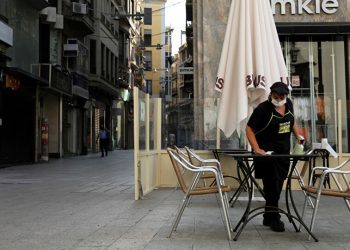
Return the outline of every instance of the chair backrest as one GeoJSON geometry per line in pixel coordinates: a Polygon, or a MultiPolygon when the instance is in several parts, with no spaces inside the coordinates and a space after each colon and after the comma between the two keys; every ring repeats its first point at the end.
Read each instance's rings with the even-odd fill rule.
{"type": "Polygon", "coordinates": [[[192,172],[193,170],[193,168],[189,162],[183,157],[173,149],[169,148],[167,148],[167,151],[171,160],[172,164],[173,167],[178,180],[178,182],[182,190],[182,191],[186,193],[188,189],[188,187],[184,178],[183,174],[182,174],[184,169],[192,172]]]}
{"type": "Polygon", "coordinates": [[[350,172],[349,170],[342,170],[342,168],[350,162],[350,159],[348,159],[344,161],[336,167],[335,168],[339,169],[339,171],[335,173],[329,173],[336,184],[339,190],[343,191],[348,192],[350,191],[350,184],[348,176],[349,176],[350,172]],[[336,174],[340,175],[343,180],[344,184],[341,183],[339,179],[341,179],[336,177],[336,174]]]}
{"type": "Polygon", "coordinates": [[[203,159],[193,151],[189,148],[186,146],[185,145],[185,149],[188,155],[188,158],[191,164],[195,166],[199,166],[198,167],[202,165],[203,159]]]}
{"type": "MultiPolygon", "coordinates": [[[[306,161],[304,161],[303,166],[302,164],[301,170],[297,169],[300,178],[303,178],[308,170],[310,169],[310,164],[316,165],[315,164],[316,158],[306,161]]],[[[309,155],[314,153],[315,150],[313,149],[311,149],[307,151],[306,150],[305,155],[309,155]]]]}
{"type": "Polygon", "coordinates": [[[186,159],[188,159],[188,155],[187,155],[186,151],[185,151],[182,149],[181,149],[175,145],[174,144],[174,148],[177,153],[186,159]]]}

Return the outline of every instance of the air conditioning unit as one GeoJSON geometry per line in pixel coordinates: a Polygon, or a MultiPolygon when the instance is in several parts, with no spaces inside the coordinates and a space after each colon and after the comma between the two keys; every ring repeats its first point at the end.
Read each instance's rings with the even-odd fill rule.
{"type": "Polygon", "coordinates": [[[79,44],[79,40],[76,38],[68,38],[67,40],[67,44],[79,44]]]}
{"type": "Polygon", "coordinates": [[[82,14],[87,14],[87,5],[85,4],[75,2],[71,3],[73,4],[72,7],[73,7],[72,11],[73,13],[82,14]]]}
{"type": "Polygon", "coordinates": [[[68,41],[66,42],[68,43],[64,44],[63,51],[63,56],[66,57],[77,57],[79,52],[79,40],[74,38],[70,38],[66,40],[68,41]]]}

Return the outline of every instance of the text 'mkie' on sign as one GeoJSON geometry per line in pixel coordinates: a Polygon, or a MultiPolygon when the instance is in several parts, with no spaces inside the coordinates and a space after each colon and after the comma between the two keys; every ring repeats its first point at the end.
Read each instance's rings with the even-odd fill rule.
{"type": "Polygon", "coordinates": [[[274,14],[276,14],[276,8],[280,7],[280,12],[281,16],[286,14],[287,5],[290,10],[290,14],[293,15],[301,15],[305,13],[310,15],[315,14],[320,14],[322,13],[331,15],[337,12],[339,8],[339,4],[338,0],[271,0],[271,6],[273,15],[274,14]]]}

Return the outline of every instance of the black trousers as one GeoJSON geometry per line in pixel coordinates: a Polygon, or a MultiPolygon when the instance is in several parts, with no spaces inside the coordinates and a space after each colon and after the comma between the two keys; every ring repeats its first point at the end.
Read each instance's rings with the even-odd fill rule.
{"type": "Polygon", "coordinates": [[[104,153],[107,157],[108,153],[108,139],[100,139],[100,145],[101,151],[101,155],[104,156],[104,153]]]}
{"type": "Polygon", "coordinates": [[[266,206],[265,211],[264,218],[273,220],[274,219],[279,219],[280,217],[279,213],[278,212],[274,212],[278,206],[279,201],[284,181],[284,179],[281,180],[276,178],[268,178],[264,177],[266,178],[262,178],[263,182],[263,189],[265,196],[266,203],[265,206],[266,206]],[[274,208],[269,208],[271,207],[276,207],[274,208]]]}

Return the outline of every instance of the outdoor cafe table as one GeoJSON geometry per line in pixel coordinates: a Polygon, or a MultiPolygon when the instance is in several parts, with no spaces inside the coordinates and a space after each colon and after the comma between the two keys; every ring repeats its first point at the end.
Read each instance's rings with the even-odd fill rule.
{"type": "Polygon", "coordinates": [[[260,188],[253,175],[254,169],[254,164],[248,164],[255,159],[263,159],[270,160],[278,158],[289,158],[292,163],[289,171],[285,193],[286,205],[286,211],[280,208],[276,208],[278,212],[286,215],[298,233],[301,230],[296,226],[295,221],[299,222],[306,230],[313,239],[317,242],[318,240],[315,236],[305,224],[302,219],[295,205],[292,193],[291,186],[291,178],[298,161],[309,161],[317,157],[319,155],[315,154],[295,155],[281,154],[261,155],[250,153],[226,153],[237,161],[237,166],[241,169],[245,176],[245,182],[241,183],[239,189],[241,188],[241,185],[248,185],[248,203],[245,211],[242,217],[238,223],[234,230],[235,232],[239,229],[234,239],[236,241],[247,224],[250,220],[259,215],[264,213],[265,205],[251,210],[251,204],[254,185],[260,188]],[[289,205],[292,206],[294,213],[293,215],[289,205]],[[246,181],[249,179],[251,181],[246,181]]]}

